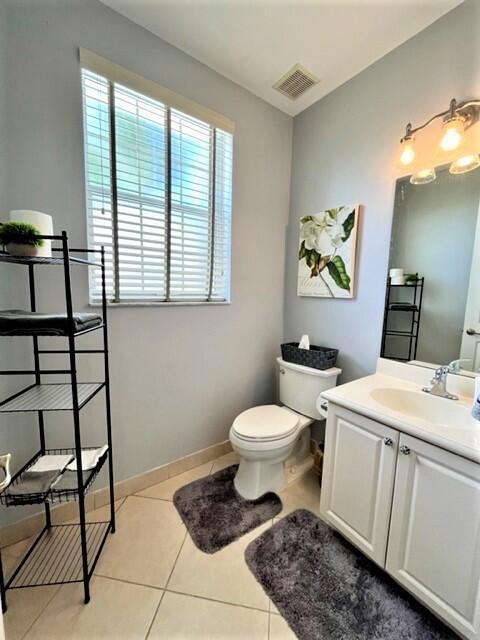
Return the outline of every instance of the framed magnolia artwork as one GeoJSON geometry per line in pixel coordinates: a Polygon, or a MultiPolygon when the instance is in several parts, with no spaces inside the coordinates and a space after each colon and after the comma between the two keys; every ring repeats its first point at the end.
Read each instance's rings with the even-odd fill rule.
{"type": "Polygon", "coordinates": [[[335,208],[329,209],[317,214],[305,216],[300,219],[298,279],[297,293],[300,296],[339,298],[350,298],[354,297],[356,244],[360,205],[345,205],[335,208]]]}

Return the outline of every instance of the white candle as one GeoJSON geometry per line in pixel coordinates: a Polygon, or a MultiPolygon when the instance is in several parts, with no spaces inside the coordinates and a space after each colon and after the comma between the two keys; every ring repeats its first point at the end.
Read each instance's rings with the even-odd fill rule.
{"type": "MultiPolygon", "coordinates": [[[[9,213],[9,217],[11,221],[27,223],[34,225],[39,231],[40,235],[53,235],[53,225],[52,216],[38,211],[30,210],[11,210],[9,213]]],[[[43,246],[39,247],[38,250],[37,255],[43,257],[52,257],[51,240],[44,240],[43,246]]]]}
{"type": "Polygon", "coordinates": [[[391,268],[389,274],[391,278],[402,277],[403,277],[404,273],[404,269],[402,268],[391,268]]]}

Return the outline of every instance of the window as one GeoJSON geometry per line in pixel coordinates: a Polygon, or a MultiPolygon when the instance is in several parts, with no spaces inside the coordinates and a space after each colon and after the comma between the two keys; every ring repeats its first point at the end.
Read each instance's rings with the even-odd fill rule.
{"type": "MultiPolygon", "coordinates": [[[[229,301],[231,223],[232,155],[233,133],[114,80],[106,75],[83,67],[82,73],[88,232],[89,247],[97,249],[105,245],[107,268],[107,295],[114,302],[170,302],[193,301],[202,302],[229,301]]],[[[101,297],[101,272],[93,268],[90,278],[90,297],[94,301],[101,297]]]]}

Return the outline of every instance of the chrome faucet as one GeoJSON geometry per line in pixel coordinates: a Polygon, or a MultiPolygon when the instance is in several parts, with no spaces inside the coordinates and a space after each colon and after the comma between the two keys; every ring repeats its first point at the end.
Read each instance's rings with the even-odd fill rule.
{"type": "Polygon", "coordinates": [[[455,371],[455,369],[452,362],[450,365],[442,366],[437,368],[431,381],[431,385],[427,387],[423,387],[423,391],[432,395],[452,400],[458,400],[458,396],[450,393],[446,390],[447,374],[455,371]]]}

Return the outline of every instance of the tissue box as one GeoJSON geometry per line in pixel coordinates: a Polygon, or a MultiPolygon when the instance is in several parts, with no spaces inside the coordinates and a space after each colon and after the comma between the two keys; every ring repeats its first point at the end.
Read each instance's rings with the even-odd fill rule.
{"type": "Polygon", "coordinates": [[[281,345],[281,351],[283,360],[297,364],[317,369],[324,370],[335,366],[338,353],[338,349],[327,348],[322,346],[310,345],[310,349],[302,349],[298,348],[299,342],[293,342],[289,343],[285,343],[281,345]]]}

